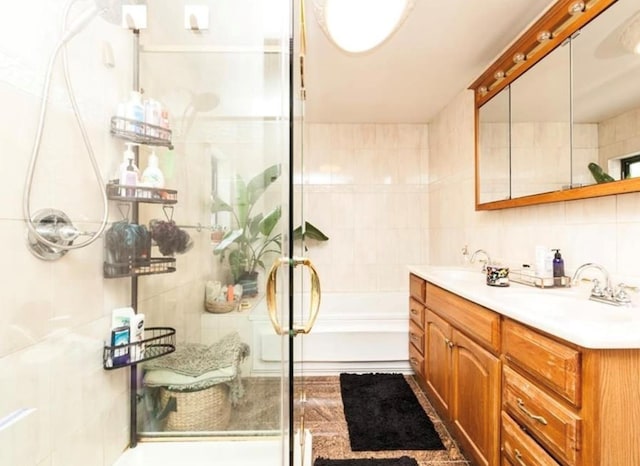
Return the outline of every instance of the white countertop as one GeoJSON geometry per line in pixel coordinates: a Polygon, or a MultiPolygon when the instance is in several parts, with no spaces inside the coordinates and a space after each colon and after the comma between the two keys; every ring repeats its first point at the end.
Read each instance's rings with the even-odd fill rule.
{"type": "Polygon", "coordinates": [[[503,315],[560,338],[586,348],[607,349],[640,348],[640,307],[636,305],[621,307],[600,303],[589,300],[589,285],[572,288],[553,288],[541,289],[511,282],[510,287],[494,287],[486,285],[485,276],[477,267],[467,268],[424,266],[409,266],[409,271],[434,284],[503,315]]]}

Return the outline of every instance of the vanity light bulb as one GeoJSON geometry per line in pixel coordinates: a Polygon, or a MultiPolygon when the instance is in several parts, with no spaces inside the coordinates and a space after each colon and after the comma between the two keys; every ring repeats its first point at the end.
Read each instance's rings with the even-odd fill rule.
{"type": "Polygon", "coordinates": [[[520,63],[524,62],[526,58],[525,54],[521,53],[516,53],[513,57],[514,64],[515,63],[520,63]]]}
{"type": "Polygon", "coordinates": [[[486,86],[482,86],[478,88],[479,95],[480,94],[482,96],[486,95],[488,92],[488,90],[486,86]]]}
{"type": "Polygon", "coordinates": [[[635,45],[634,49],[634,53],[638,55],[640,55],[640,41],[635,45]]]}
{"type": "Polygon", "coordinates": [[[494,77],[497,80],[501,79],[505,77],[505,72],[501,70],[495,72],[494,77]]]}
{"type": "Polygon", "coordinates": [[[542,43],[546,41],[551,39],[552,36],[550,32],[548,31],[541,31],[537,36],[537,41],[540,43],[542,43]]]}
{"type": "Polygon", "coordinates": [[[585,3],[582,1],[578,1],[569,6],[568,11],[570,15],[574,15],[582,13],[585,9],[585,3]]]}

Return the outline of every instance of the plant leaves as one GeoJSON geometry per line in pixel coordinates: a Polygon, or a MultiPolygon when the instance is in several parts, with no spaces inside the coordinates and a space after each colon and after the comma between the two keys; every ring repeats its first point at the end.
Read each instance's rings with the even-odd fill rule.
{"type": "Polygon", "coordinates": [[[303,234],[302,229],[302,225],[298,226],[293,233],[293,240],[309,239],[313,239],[319,241],[326,241],[330,239],[320,230],[308,221],[305,221],[305,230],[303,234]]]}
{"type": "Polygon", "coordinates": [[[249,199],[249,195],[247,186],[240,175],[236,175],[235,194],[236,197],[234,203],[235,208],[237,212],[237,219],[239,223],[238,227],[243,228],[247,225],[249,214],[253,204],[249,199]]]}
{"type": "Polygon", "coordinates": [[[215,196],[212,200],[211,211],[212,213],[223,212],[233,212],[233,207],[220,198],[219,196],[215,195],[215,196]]]}
{"type": "Polygon", "coordinates": [[[269,167],[249,181],[246,187],[248,201],[252,206],[258,200],[263,193],[280,175],[281,165],[277,164],[269,167]]]}
{"type": "Polygon", "coordinates": [[[281,217],[281,206],[278,206],[273,210],[266,215],[259,223],[260,231],[264,236],[269,237],[277,224],[281,217]]]}
{"type": "Polygon", "coordinates": [[[220,254],[224,252],[228,247],[239,239],[243,235],[244,229],[235,229],[237,230],[232,230],[226,233],[222,240],[216,246],[213,250],[214,254],[220,254]]]}

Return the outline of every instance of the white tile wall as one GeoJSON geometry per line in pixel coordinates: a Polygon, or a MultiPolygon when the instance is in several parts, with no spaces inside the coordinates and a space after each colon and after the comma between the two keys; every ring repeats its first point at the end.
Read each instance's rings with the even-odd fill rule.
{"type": "Polygon", "coordinates": [[[428,175],[428,133],[426,125],[397,124],[308,124],[306,128],[306,142],[302,164],[304,186],[297,185],[296,192],[303,204],[305,218],[328,235],[331,239],[325,243],[311,242],[307,254],[317,266],[321,279],[323,292],[380,291],[400,291],[406,288],[406,265],[412,263],[425,263],[428,259],[426,246],[428,209],[426,201],[428,197],[426,182],[428,175]]]}

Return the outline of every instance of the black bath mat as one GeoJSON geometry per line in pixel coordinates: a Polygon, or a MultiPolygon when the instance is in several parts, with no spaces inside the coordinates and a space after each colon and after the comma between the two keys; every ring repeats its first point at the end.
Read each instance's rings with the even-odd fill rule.
{"type": "Polygon", "coordinates": [[[352,451],[422,450],[442,450],[444,446],[438,434],[403,375],[399,374],[350,374],[344,373],[339,376],[345,417],[347,422],[352,451]]]}
{"type": "Polygon", "coordinates": [[[321,458],[317,458],[314,463],[314,466],[419,466],[415,459],[405,456],[404,457],[389,459],[346,459],[336,460],[321,458]]]}

